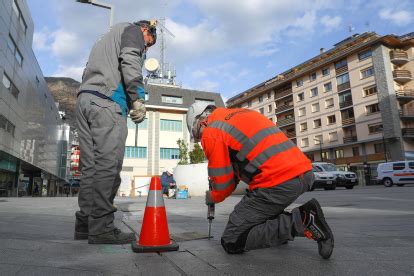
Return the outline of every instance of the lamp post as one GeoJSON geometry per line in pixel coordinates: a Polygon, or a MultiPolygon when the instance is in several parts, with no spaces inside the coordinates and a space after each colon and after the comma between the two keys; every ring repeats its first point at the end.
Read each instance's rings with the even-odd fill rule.
{"type": "Polygon", "coordinates": [[[76,0],[76,2],[87,4],[89,4],[103,8],[111,10],[110,11],[110,15],[109,26],[110,28],[113,24],[114,10],[114,5],[104,3],[96,1],[97,0],[76,0]]]}

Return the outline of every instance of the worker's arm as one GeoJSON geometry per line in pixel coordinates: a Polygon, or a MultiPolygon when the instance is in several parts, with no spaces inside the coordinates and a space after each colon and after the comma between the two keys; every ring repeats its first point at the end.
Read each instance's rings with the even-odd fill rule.
{"type": "Polygon", "coordinates": [[[121,36],[120,62],[123,80],[124,82],[127,94],[131,102],[133,102],[139,99],[144,101],[145,97],[145,93],[144,89],[142,71],[144,50],[145,48],[145,44],[142,32],[139,26],[131,25],[125,28],[121,36]]]}
{"type": "Polygon", "coordinates": [[[202,139],[203,148],[206,156],[208,160],[208,175],[212,182],[212,189],[211,196],[214,202],[217,203],[222,202],[226,198],[235,190],[236,184],[234,179],[234,175],[233,168],[231,164],[228,150],[227,145],[222,142],[222,141],[210,138],[202,139]]]}

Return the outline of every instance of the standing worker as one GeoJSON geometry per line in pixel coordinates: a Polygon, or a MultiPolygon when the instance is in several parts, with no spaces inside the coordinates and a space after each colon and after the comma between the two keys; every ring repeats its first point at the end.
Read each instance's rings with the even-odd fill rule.
{"type": "Polygon", "coordinates": [[[145,96],[142,72],[142,67],[147,49],[156,43],[156,21],[140,21],[135,23],[122,23],[114,25],[111,29],[96,42],[91,51],[88,62],[84,71],[77,101],[76,110],[80,148],[81,177],[80,182],[80,191],[78,201],[80,209],[76,214],[75,233],[75,239],[87,239],[90,244],[125,244],[135,240],[135,235],[131,233],[123,233],[114,226],[114,213],[117,209],[113,206],[113,202],[121,182],[120,173],[122,167],[127,131],[126,121],[128,112],[133,122],[140,123],[145,119],[146,109],[144,103],[145,96]]]}
{"type": "Polygon", "coordinates": [[[293,240],[295,236],[304,236],[317,241],[319,254],[327,260],[331,255],[334,245],[333,235],[325,219],[319,203],[314,198],[290,213],[283,211],[303,193],[311,188],[314,180],[311,163],[295,144],[288,139],[285,134],[268,119],[256,111],[241,108],[235,109],[217,108],[213,105],[200,102],[192,105],[189,109],[187,115],[187,125],[193,142],[201,141],[203,149],[208,160],[208,173],[212,186],[212,191],[206,191],[206,204],[208,205],[221,202],[232,193],[241,179],[250,186],[247,193],[235,207],[230,217],[221,239],[221,244],[226,252],[232,254],[242,253],[246,250],[257,249],[279,245],[293,240]]]}

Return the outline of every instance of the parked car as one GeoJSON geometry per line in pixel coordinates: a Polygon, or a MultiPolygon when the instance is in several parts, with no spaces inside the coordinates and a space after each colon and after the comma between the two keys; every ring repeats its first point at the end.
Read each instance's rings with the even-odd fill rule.
{"type": "Polygon", "coordinates": [[[378,172],[377,180],[385,186],[390,188],[394,183],[398,186],[404,186],[404,184],[414,183],[414,161],[399,161],[395,162],[380,163],[377,168],[377,174],[378,172]]]}
{"type": "Polygon", "coordinates": [[[313,171],[315,178],[314,184],[313,185],[311,189],[312,191],[316,188],[323,188],[326,190],[334,190],[336,187],[336,181],[335,183],[336,176],[331,172],[323,171],[319,168],[318,167],[313,165],[313,171]]]}
{"type": "Polygon", "coordinates": [[[356,174],[352,172],[346,171],[340,171],[335,165],[331,163],[321,162],[317,162],[313,163],[313,165],[316,169],[321,171],[322,172],[327,172],[331,173],[336,176],[335,181],[335,186],[334,190],[337,187],[344,187],[347,189],[353,189],[355,185],[358,185],[358,179],[356,174]]]}

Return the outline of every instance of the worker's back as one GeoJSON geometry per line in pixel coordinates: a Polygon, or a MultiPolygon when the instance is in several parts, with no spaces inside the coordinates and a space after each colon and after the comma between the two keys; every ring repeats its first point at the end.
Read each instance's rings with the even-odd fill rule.
{"type": "MultiPolygon", "coordinates": [[[[246,109],[234,109],[218,108],[208,117],[208,127],[205,128],[202,137],[203,148],[213,146],[217,143],[222,143],[226,145],[227,149],[223,148],[223,155],[228,155],[229,157],[223,156],[223,160],[230,161],[236,175],[245,182],[249,184],[250,189],[261,187],[271,187],[293,178],[303,173],[312,169],[310,160],[304,155],[294,143],[290,141],[282,131],[272,122],[258,112],[246,109]]],[[[218,156],[216,152],[215,158],[218,156]]],[[[215,151],[220,150],[216,148],[215,151]]]]}

